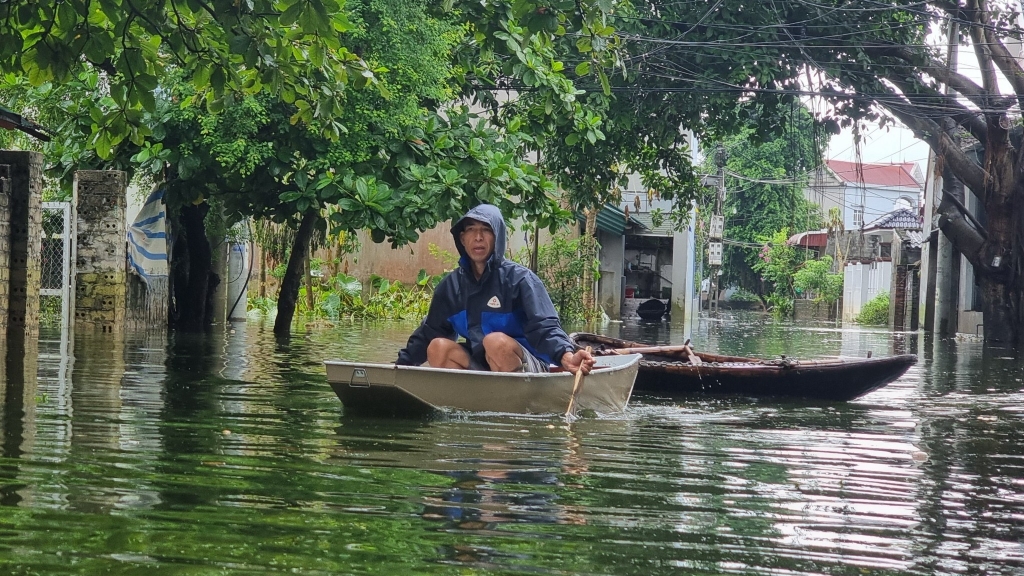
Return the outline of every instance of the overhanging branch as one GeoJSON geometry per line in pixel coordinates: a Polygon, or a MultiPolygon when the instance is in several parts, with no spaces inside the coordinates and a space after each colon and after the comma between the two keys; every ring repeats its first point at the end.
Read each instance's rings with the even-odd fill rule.
{"type": "Polygon", "coordinates": [[[942,128],[938,123],[918,115],[912,114],[899,108],[887,107],[895,116],[914,132],[915,136],[929,144],[933,150],[942,155],[943,160],[960,180],[980,197],[984,195],[986,175],[983,169],[963,152],[942,128]]]}

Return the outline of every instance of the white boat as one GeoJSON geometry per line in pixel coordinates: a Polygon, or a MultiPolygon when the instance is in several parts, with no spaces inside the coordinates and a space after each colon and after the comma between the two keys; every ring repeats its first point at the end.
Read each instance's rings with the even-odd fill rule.
{"type": "MultiPolygon", "coordinates": [[[[568,409],[574,386],[575,375],[565,371],[542,373],[512,373],[434,368],[425,366],[402,366],[391,364],[325,361],[328,381],[343,404],[346,413],[397,416],[411,416],[442,410],[528,414],[564,414],[568,409]]],[[[637,373],[641,354],[597,357],[594,369],[583,378],[574,403],[575,411],[593,411],[599,414],[622,412],[630,398],[637,373]]]]}

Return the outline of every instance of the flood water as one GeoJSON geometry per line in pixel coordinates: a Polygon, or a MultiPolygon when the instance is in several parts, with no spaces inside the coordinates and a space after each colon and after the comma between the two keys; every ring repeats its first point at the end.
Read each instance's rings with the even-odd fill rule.
{"type": "Polygon", "coordinates": [[[569,425],[558,418],[465,413],[414,421],[361,419],[346,414],[324,377],[323,358],[392,362],[413,325],[337,325],[277,341],[266,326],[254,320],[211,335],[78,336],[64,346],[55,334],[45,334],[24,360],[7,365],[0,440],[0,574],[293,574],[788,574],[1021,574],[1024,567],[1024,366],[1012,353],[984,350],[979,342],[933,339],[924,335],[776,324],[759,316],[735,316],[680,325],[608,325],[602,332],[650,342],[679,342],[690,336],[700,350],[772,357],[917,353],[920,362],[897,382],[850,403],[714,398],[669,399],[635,396],[624,415],[583,418],[569,425]]]}

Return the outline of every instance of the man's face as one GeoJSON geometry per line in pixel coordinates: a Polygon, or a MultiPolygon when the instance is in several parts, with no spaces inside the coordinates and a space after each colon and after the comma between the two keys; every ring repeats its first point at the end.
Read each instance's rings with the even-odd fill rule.
{"type": "Polygon", "coordinates": [[[491,255],[495,246],[495,236],[493,231],[490,226],[484,223],[473,220],[469,220],[461,232],[460,237],[467,254],[472,262],[479,264],[485,263],[491,255]]]}

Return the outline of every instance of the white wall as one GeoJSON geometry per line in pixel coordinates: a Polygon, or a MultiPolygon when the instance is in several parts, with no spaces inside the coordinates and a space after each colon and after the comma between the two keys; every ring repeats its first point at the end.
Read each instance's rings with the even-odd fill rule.
{"type": "Polygon", "coordinates": [[[892,262],[872,262],[867,264],[857,263],[850,263],[846,265],[844,272],[843,321],[852,321],[860,312],[863,306],[878,294],[884,292],[889,292],[892,278],[892,262]]]}

